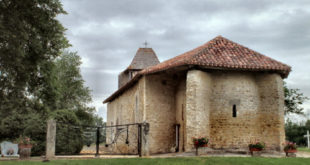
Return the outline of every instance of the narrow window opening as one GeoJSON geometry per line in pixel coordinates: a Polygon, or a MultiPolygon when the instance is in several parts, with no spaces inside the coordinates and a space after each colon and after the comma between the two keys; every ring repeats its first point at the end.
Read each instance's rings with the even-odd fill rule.
{"type": "Polygon", "coordinates": [[[134,118],[135,123],[138,123],[139,121],[139,107],[138,103],[139,105],[138,98],[136,95],[135,100],[135,120],[134,118]]]}
{"type": "Polygon", "coordinates": [[[233,108],[233,117],[237,117],[237,113],[236,106],[234,103],[233,108]]]}
{"type": "Polygon", "coordinates": [[[129,81],[132,77],[131,72],[128,72],[128,75],[129,81]]]}

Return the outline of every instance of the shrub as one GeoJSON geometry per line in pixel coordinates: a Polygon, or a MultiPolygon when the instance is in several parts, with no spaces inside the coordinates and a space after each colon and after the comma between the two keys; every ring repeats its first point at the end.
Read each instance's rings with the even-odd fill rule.
{"type": "Polygon", "coordinates": [[[257,142],[253,143],[250,143],[249,146],[250,150],[251,148],[260,149],[261,150],[265,148],[265,143],[263,142],[257,142]]]}
{"type": "Polygon", "coordinates": [[[198,138],[193,138],[193,142],[195,147],[198,148],[196,147],[201,147],[207,144],[208,144],[209,141],[210,140],[204,137],[200,137],[198,138]]]}
{"type": "Polygon", "coordinates": [[[285,144],[284,151],[292,150],[296,150],[297,148],[297,147],[296,143],[290,142],[286,142],[285,144]]]}

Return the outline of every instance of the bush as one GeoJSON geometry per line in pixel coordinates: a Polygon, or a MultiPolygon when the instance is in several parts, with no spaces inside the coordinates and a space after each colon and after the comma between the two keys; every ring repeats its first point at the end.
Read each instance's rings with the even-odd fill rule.
{"type": "Polygon", "coordinates": [[[45,149],[46,133],[46,118],[43,116],[36,113],[30,112],[27,114],[22,114],[14,112],[9,116],[1,121],[0,128],[0,142],[5,140],[13,142],[15,140],[19,137],[21,136],[25,136],[30,138],[34,141],[36,145],[33,146],[32,151],[32,155],[40,155],[44,154],[45,149]]]}
{"type": "Polygon", "coordinates": [[[263,142],[257,142],[249,144],[249,148],[252,149],[250,148],[260,149],[261,150],[265,148],[265,143],[263,142]]]}
{"type": "Polygon", "coordinates": [[[25,123],[25,127],[26,126],[24,130],[23,135],[31,138],[35,143],[33,146],[31,153],[33,156],[44,155],[45,151],[46,141],[46,119],[45,119],[40,115],[36,114],[32,114],[31,116],[29,115],[28,119],[25,123]]]}
{"type": "Polygon", "coordinates": [[[203,147],[203,146],[208,144],[209,141],[210,140],[204,137],[200,137],[198,138],[193,138],[193,142],[195,147],[198,148],[199,147],[203,147]]]}
{"type": "Polygon", "coordinates": [[[284,151],[292,150],[296,150],[297,148],[297,147],[296,143],[290,142],[286,142],[284,149],[284,151]]]}

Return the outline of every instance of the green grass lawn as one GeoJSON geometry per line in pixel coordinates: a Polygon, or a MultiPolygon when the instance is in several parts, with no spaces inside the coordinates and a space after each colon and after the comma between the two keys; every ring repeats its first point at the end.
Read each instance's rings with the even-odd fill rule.
{"type": "Polygon", "coordinates": [[[0,161],[0,165],[204,165],[212,165],[210,164],[219,165],[310,165],[310,158],[260,158],[248,157],[244,158],[232,157],[193,157],[191,158],[139,158],[117,159],[99,159],[77,160],[56,160],[48,162],[34,161],[0,161]]]}
{"type": "Polygon", "coordinates": [[[306,147],[302,147],[298,148],[298,151],[310,152],[310,149],[306,147]]]}

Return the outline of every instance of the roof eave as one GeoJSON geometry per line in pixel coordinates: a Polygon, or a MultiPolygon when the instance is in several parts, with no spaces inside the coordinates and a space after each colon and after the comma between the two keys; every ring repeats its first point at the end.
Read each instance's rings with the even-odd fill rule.
{"type": "Polygon", "coordinates": [[[237,68],[223,67],[215,67],[217,66],[212,67],[208,66],[192,65],[180,65],[170,68],[166,68],[162,70],[151,71],[143,70],[141,71],[136,75],[128,82],[120,88],[114,93],[102,102],[105,103],[107,103],[113,101],[116,97],[120,95],[129,88],[137,82],[142,76],[146,75],[153,74],[169,70],[169,69],[173,69],[181,67],[185,67],[187,70],[193,68],[198,67],[202,69],[206,69],[223,70],[227,70],[246,71],[267,71],[274,72],[280,74],[283,79],[287,78],[291,70],[291,66],[287,66],[287,69],[265,69],[265,70],[249,68],[241,68],[235,69],[237,68]]]}

